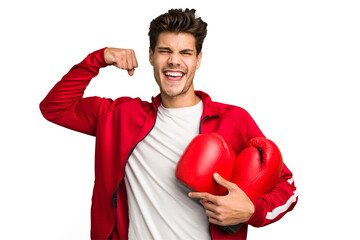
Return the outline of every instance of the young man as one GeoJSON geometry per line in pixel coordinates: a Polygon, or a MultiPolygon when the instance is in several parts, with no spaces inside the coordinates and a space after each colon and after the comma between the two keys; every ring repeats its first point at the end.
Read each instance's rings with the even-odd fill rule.
{"type": "Polygon", "coordinates": [[[213,102],[206,93],[194,90],[193,81],[196,71],[200,66],[202,56],[201,47],[206,34],[207,24],[195,15],[195,10],[170,10],[152,21],[149,32],[150,42],[149,59],[154,71],[155,79],[160,89],[160,94],[149,102],[127,97],[122,97],[115,100],[96,97],[83,98],[84,89],[98,73],[100,69],[112,65],[125,70],[132,76],[138,64],[133,50],[110,48],[105,48],[91,53],[80,63],[74,66],[54,87],[40,104],[40,108],[45,118],[55,123],[96,137],[95,170],[95,182],[92,201],[91,239],[246,239],[248,223],[254,226],[263,226],[278,220],[295,206],[298,198],[292,175],[285,165],[279,181],[271,191],[256,199],[249,199],[241,189],[214,173],[214,179],[229,190],[229,194],[225,196],[216,196],[206,193],[189,193],[175,178],[174,173],[177,162],[191,140],[199,133],[217,132],[228,142],[238,155],[246,146],[247,141],[254,137],[263,136],[261,131],[248,113],[241,108],[224,104],[213,102]],[[239,224],[245,223],[236,233],[230,234],[219,227],[239,224]]]}

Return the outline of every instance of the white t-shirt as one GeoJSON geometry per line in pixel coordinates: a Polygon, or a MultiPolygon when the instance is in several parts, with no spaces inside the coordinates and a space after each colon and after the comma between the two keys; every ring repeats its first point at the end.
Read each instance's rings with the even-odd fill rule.
{"type": "Polygon", "coordinates": [[[125,182],[127,191],[129,208],[129,216],[130,222],[128,235],[130,239],[210,239],[209,224],[208,219],[202,206],[199,201],[188,197],[189,190],[176,179],[175,174],[175,169],[178,161],[187,146],[194,137],[198,135],[200,120],[203,108],[203,104],[201,100],[199,103],[191,107],[171,109],[166,109],[161,105],[159,106],[155,126],[145,139],[138,143],[130,157],[125,169],[125,182]]]}

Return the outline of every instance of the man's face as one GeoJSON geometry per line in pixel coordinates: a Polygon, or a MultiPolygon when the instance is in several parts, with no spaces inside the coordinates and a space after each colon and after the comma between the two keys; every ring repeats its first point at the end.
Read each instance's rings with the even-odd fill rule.
{"type": "Polygon", "coordinates": [[[194,36],[188,33],[178,33],[163,32],[159,36],[154,52],[150,49],[149,57],[151,65],[153,66],[154,74],[156,81],[159,85],[161,94],[167,97],[176,97],[187,93],[191,88],[193,91],[193,79],[196,71],[199,67],[201,62],[202,53],[197,55],[195,41],[196,43],[194,36]]]}

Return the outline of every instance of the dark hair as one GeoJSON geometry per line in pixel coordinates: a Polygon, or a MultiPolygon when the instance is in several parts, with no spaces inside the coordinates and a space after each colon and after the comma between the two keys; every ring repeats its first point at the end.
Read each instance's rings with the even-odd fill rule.
{"type": "Polygon", "coordinates": [[[196,50],[198,55],[201,51],[203,42],[207,34],[207,23],[200,18],[195,15],[196,10],[186,8],[185,10],[179,9],[172,9],[154,19],[150,24],[149,33],[148,33],[150,40],[150,47],[154,53],[156,46],[159,34],[163,32],[184,33],[188,33],[192,34],[195,38],[196,42],[196,50]]]}

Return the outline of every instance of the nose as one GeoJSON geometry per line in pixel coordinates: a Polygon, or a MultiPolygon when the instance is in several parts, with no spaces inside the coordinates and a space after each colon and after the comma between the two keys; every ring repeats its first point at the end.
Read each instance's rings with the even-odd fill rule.
{"type": "Polygon", "coordinates": [[[176,53],[174,53],[170,55],[168,60],[168,64],[171,65],[176,66],[180,65],[180,56],[176,53]]]}

